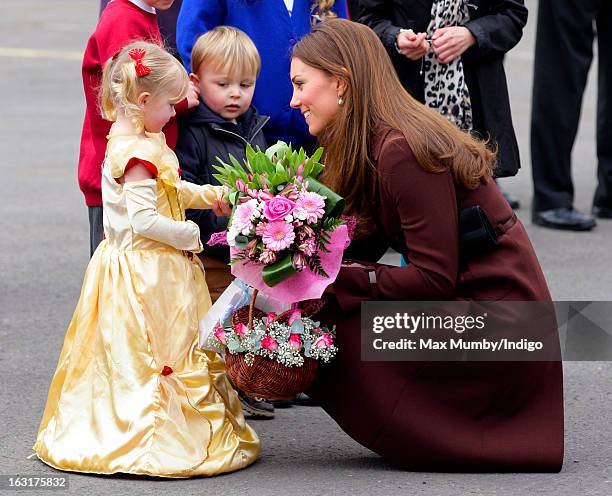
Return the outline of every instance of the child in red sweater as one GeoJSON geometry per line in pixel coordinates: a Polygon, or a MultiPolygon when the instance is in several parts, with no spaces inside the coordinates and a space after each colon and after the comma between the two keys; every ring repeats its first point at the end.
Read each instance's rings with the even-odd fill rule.
{"type": "MultiPolygon", "coordinates": [[[[163,10],[170,8],[174,0],[112,0],[103,11],[95,30],[89,39],[83,59],[82,73],[86,102],[86,109],[81,139],[78,172],[79,187],[84,194],[89,213],[90,235],[90,253],[94,252],[103,237],[103,222],[101,188],[101,172],[111,123],[102,118],[98,106],[98,93],[101,83],[102,69],[107,60],[111,58],[124,46],[134,40],[143,40],[162,45],[162,40],[157,22],[156,9],[163,10]]],[[[164,129],[168,145],[173,149],[176,142],[177,132],[176,123],[174,119],[164,129]]],[[[187,99],[179,105],[179,110],[198,105],[197,89],[192,85],[187,99]]]]}

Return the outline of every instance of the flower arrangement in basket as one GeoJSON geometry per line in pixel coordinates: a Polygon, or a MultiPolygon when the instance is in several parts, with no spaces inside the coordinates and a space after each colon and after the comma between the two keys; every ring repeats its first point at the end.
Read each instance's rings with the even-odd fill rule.
{"type": "Polygon", "coordinates": [[[324,150],[320,148],[309,158],[302,148],[298,151],[280,141],[264,152],[247,147],[244,167],[230,155],[230,165],[221,161],[214,176],[230,189],[229,200],[233,207],[226,237],[230,247],[232,274],[254,289],[250,305],[237,309],[228,323],[218,326],[214,332],[214,344],[226,350],[226,362],[228,373],[234,384],[248,394],[270,398],[287,398],[306,389],[314,378],[318,361],[328,362],[337,351],[333,343],[333,332],[321,326],[296,307],[298,301],[320,299],[326,287],[334,281],[340,268],[343,252],[349,242],[347,227],[341,216],[345,200],[315,179],[325,168],[319,161],[324,150]],[[294,308],[279,315],[265,314],[254,307],[258,291],[284,304],[292,304],[294,308]]]}
{"type": "Polygon", "coordinates": [[[279,399],[290,399],[307,388],[313,380],[317,369],[317,360],[327,364],[338,352],[334,342],[334,328],[321,327],[319,322],[302,315],[302,309],[295,308],[277,315],[273,312],[266,314],[250,306],[241,308],[234,313],[229,323],[218,325],[211,337],[214,345],[227,349],[226,362],[228,373],[233,382],[247,394],[252,396],[279,399]]]}

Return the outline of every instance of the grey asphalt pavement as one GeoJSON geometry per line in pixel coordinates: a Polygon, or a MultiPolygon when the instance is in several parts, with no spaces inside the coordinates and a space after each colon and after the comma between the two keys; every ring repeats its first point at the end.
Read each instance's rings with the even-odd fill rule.
{"type": "MultiPolygon", "coordinates": [[[[98,0],[22,0],[4,3],[0,20],[0,172],[0,474],[56,475],[60,474],[33,458],[28,460],[65,331],[78,297],[88,257],[88,233],[87,212],[75,176],[84,104],[80,76],[80,56],[96,21],[98,0]]],[[[113,477],[69,474],[70,494],[89,495],[203,494],[210,495],[258,494],[445,495],[468,494],[499,495],[532,494],[571,495],[575,494],[612,495],[612,363],[565,363],[566,447],[564,468],[560,474],[445,474],[405,472],[389,465],[345,435],[319,407],[296,407],[278,411],[275,420],[252,422],[264,443],[260,460],[248,470],[211,479],[155,480],[121,476],[113,477]]],[[[529,152],[529,119],[536,2],[530,0],[531,16],[523,41],[507,56],[507,69],[515,122],[524,166],[517,177],[501,181],[503,186],[518,196],[523,207],[517,212],[526,225],[556,300],[612,300],[612,221],[602,221],[592,233],[563,233],[530,225],[531,186],[529,152]]],[[[578,207],[588,211],[595,184],[595,69],[586,93],[580,130],[574,152],[574,175],[578,207]]],[[[421,426],[426,431],[437,427],[433,424],[421,426]]]]}

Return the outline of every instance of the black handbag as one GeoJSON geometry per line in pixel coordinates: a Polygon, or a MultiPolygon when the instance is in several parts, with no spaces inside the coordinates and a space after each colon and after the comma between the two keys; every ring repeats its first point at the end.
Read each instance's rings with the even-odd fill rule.
{"type": "Polygon", "coordinates": [[[485,212],[478,204],[474,206],[464,209],[459,212],[459,252],[460,260],[467,260],[489,252],[496,248],[498,244],[498,237],[496,232],[493,228],[485,212]]]}

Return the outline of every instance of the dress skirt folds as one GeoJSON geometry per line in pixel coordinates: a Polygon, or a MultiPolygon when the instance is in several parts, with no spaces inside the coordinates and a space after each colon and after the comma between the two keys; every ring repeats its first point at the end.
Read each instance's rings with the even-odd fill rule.
{"type": "MultiPolygon", "coordinates": [[[[198,323],[211,305],[199,258],[152,240],[138,239],[122,216],[120,186],[112,177],[108,162],[103,173],[103,185],[106,240],[96,250],[86,272],[80,298],[67,332],[34,448],[40,460],[58,469],[106,474],[118,472],[169,477],[207,476],[245,468],[256,459],[260,449],[259,438],[245,422],[238,397],[226,379],[224,362],[218,354],[198,349],[198,323]]],[[[184,209],[168,208],[178,201],[166,175],[166,185],[159,185],[158,212],[181,219],[184,209]]],[[[160,170],[174,165],[172,152],[151,158],[160,170]]]]}

